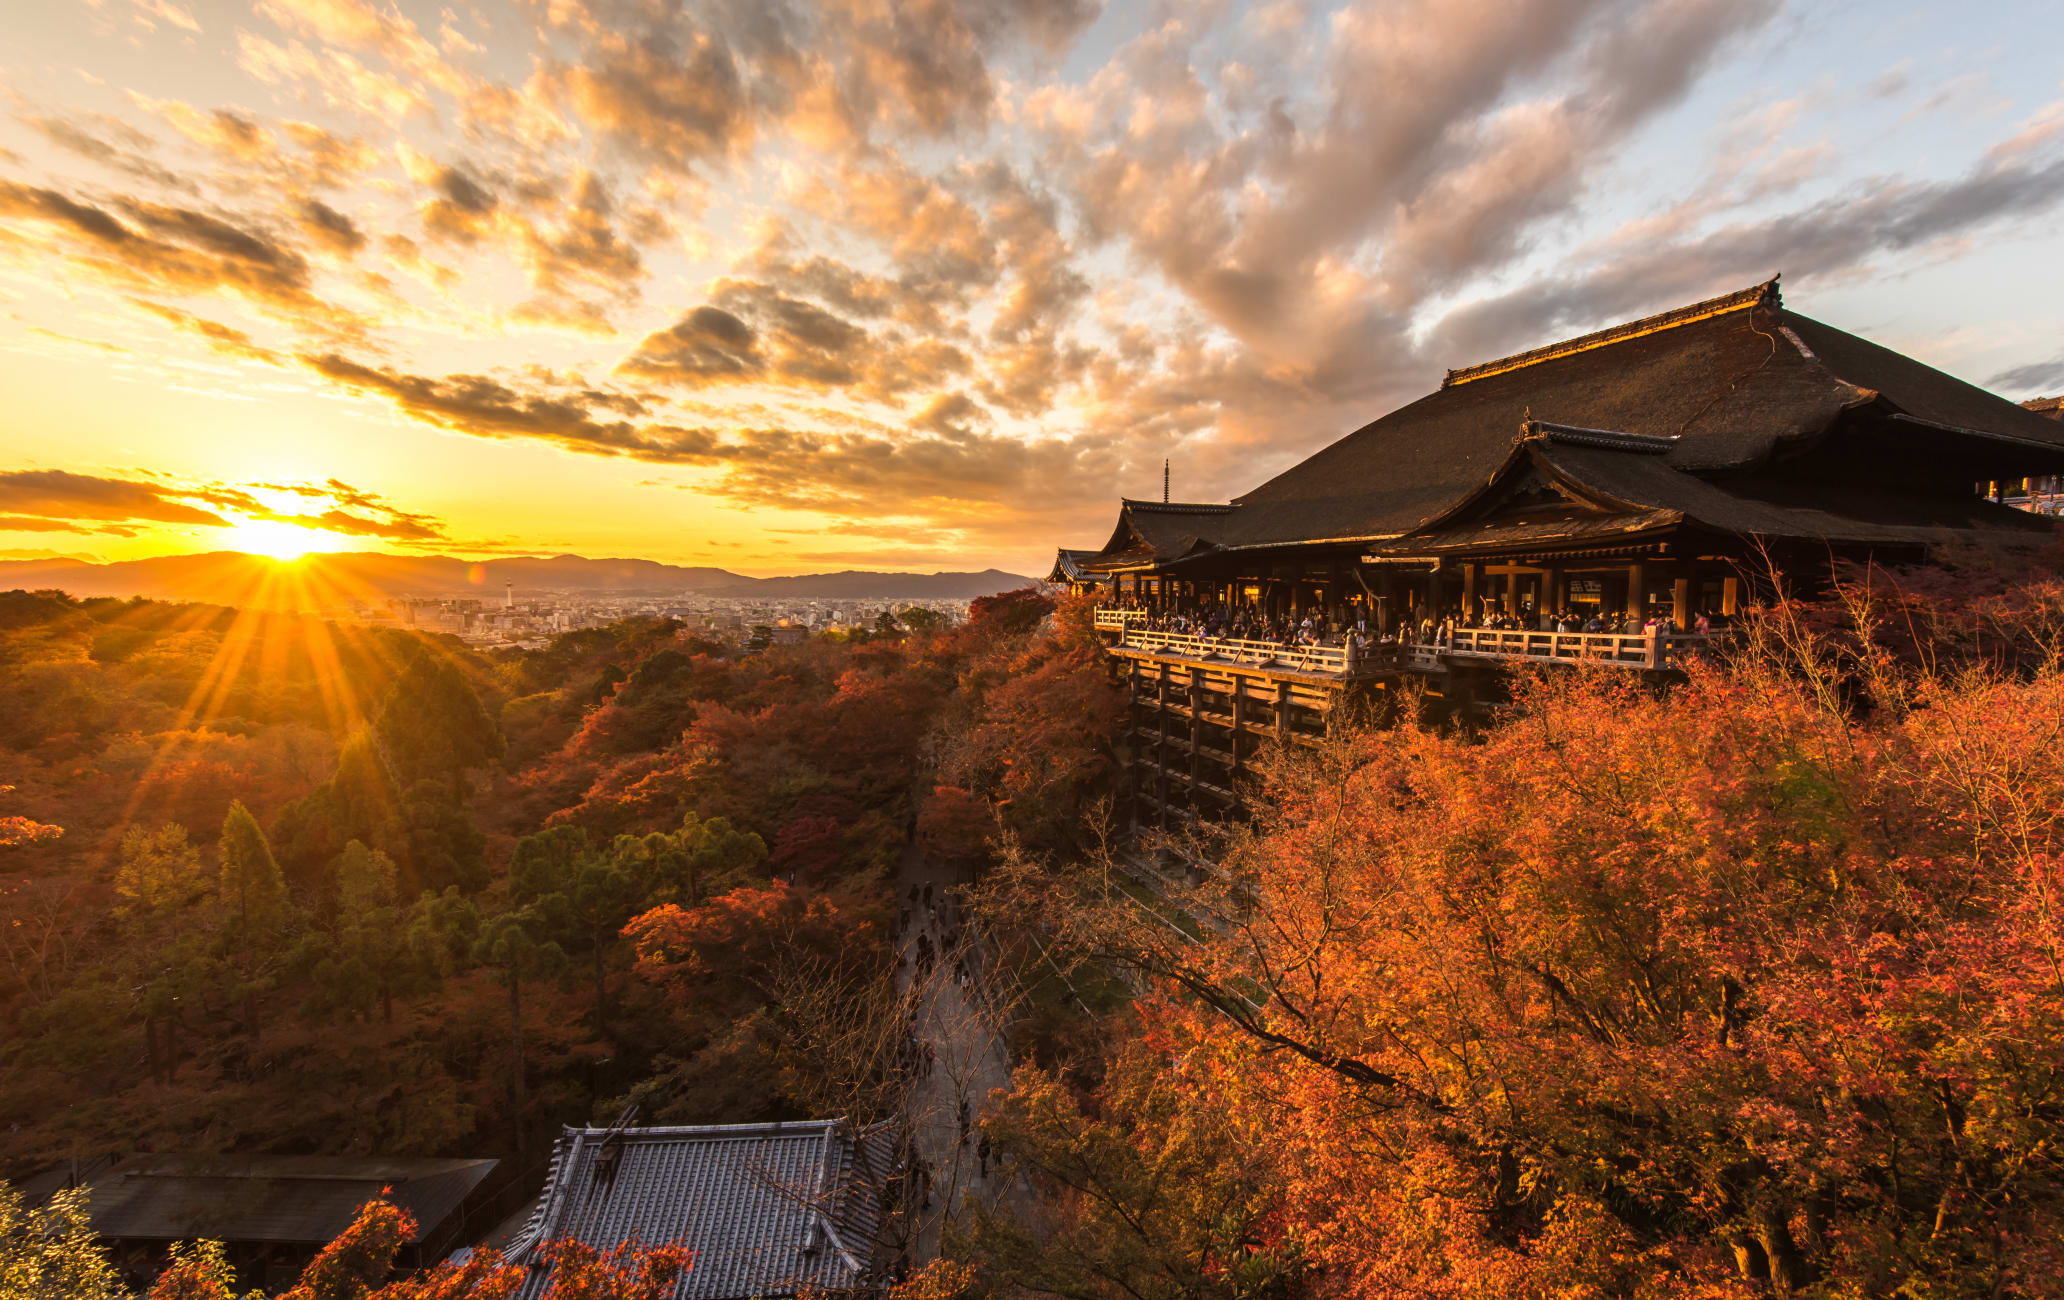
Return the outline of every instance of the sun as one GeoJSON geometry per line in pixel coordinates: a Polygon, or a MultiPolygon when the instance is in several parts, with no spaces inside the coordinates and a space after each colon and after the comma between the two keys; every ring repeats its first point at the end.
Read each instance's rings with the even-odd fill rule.
{"type": "Polygon", "coordinates": [[[261,520],[246,520],[233,525],[225,539],[233,549],[249,554],[267,557],[280,562],[291,562],[299,559],[321,540],[322,535],[312,530],[277,522],[261,520]]]}

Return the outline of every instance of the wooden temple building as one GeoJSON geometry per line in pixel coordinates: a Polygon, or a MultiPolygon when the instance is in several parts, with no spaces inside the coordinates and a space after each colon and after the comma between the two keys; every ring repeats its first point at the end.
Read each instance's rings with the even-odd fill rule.
{"type": "Polygon", "coordinates": [[[1099,550],[1062,550],[1048,579],[1103,596],[1097,622],[1134,683],[1135,810],[1154,817],[1211,815],[1237,802],[1236,777],[1256,745],[1317,734],[1354,693],[1423,674],[1436,694],[1461,689],[1514,661],[1594,661],[1659,672],[1694,644],[1701,614],[1717,626],[1768,594],[1774,574],[1795,591],[1824,586],[1836,561],[1908,564],[1979,549],[2042,546],[2054,538],[2053,522],[2004,503],[2006,485],[2064,473],[2064,425],[1893,351],[1786,309],[1776,281],[1449,373],[1439,389],[1364,426],[1228,503],[1122,500],[1114,530],[1099,550]],[[1313,621],[1320,645],[1194,634],[1213,611],[1247,625],[1313,621]],[[1340,646],[1337,633],[1360,622],[1374,648],[1340,646]],[[1616,626],[1607,634],[1560,631],[1595,614],[1616,626]]]}

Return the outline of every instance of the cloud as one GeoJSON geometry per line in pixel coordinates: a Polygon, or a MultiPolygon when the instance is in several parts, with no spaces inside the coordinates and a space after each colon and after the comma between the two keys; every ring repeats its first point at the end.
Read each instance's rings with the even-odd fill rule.
{"type": "Polygon", "coordinates": [[[612,33],[599,36],[585,62],[557,67],[544,78],[543,89],[622,153],[659,169],[688,172],[705,163],[741,154],[754,138],[756,123],[745,80],[726,40],[704,30],[673,35],[658,31],[633,39],[612,33]]]}
{"type": "Polygon", "coordinates": [[[2064,354],[2049,360],[2012,367],[1992,376],[1987,382],[1986,387],[2005,391],[2046,395],[2058,390],[2064,390],[2064,354]]]}
{"type": "Polygon", "coordinates": [[[158,143],[146,134],[112,116],[96,115],[93,126],[78,118],[43,115],[21,115],[17,119],[56,146],[122,174],[169,189],[191,191],[192,183],[149,156],[158,143]]]}
{"type": "Polygon", "coordinates": [[[61,470],[0,471],[0,513],[63,520],[136,521],[226,527],[230,522],[213,512],[173,499],[190,494],[153,483],[83,475],[61,470]]]}
{"type": "Polygon", "coordinates": [[[355,254],[366,246],[367,237],[350,218],[317,198],[304,198],[298,203],[296,213],[299,226],[311,239],[335,252],[346,254],[355,254]]]}
{"type": "Polygon", "coordinates": [[[165,304],[132,297],[129,301],[142,310],[182,330],[200,336],[213,350],[229,356],[277,365],[281,359],[278,353],[256,344],[246,332],[165,304]]]}
{"type": "Polygon", "coordinates": [[[347,389],[387,399],[405,415],[426,424],[483,437],[535,437],[591,454],[624,454],[661,462],[706,459],[717,443],[709,431],[633,425],[629,421],[598,419],[593,408],[600,405],[579,395],[527,394],[487,376],[464,374],[435,378],[364,365],[336,354],[301,355],[301,364],[347,389]]]}
{"type": "Polygon", "coordinates": [[[130,198],[116,200],[122,216],[51,189],[0,180],[0,218],[35,224],[51,232],[75,263],[122,287],[181,293],[230,292],[312,327],[354,331],[360,323],[312,294],[310,265],[300,253],[268,233],[190,208],[130,198]]]}
{"type": "Polygon", "coordinates": [[[910,337],[893,329],[873,331],[763,281],[720,280],[710,302],[688,312],[674,326],[648,336],[618,367],[620,374],[686,389],[751,381],[810,393],[847,389],[878,400],[892,400],[905,393],[927,389],[969,373],[972,363],[965,350],[934,338],[910,337]]]}

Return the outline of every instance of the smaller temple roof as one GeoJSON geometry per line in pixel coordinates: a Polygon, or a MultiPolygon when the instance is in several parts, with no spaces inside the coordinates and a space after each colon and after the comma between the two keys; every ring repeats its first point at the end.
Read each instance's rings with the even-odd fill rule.
{"type": "Polygon", "coordinates": [[[1915,497],[1836,484],[1739,481],[1723,486],[1673,467],[1670,457],[1676,439],[1527,420],[1513,440],[1506,459],[1478,488],[1399,537],[1370,547],[1373,555],[1462,553],[1479,547],[1563,549],[1624,543],[1633,536],[1687,523],[1724,533],[1771,538],[1809,538],[1873,544],[1922,545],[1983,531],[2035,535],[2047,531],[2048,523],[1977,497],[1915,497]]]}
{"type": "Polygon", "coordinates": [[[1056,561],[1044,580],[1052,584],[1086,581],[1098,576],[1082,568],[1084,562],[1096,556],[1098,552],[1095,548],[1077,549],[1057,548],[1056,561]]]}
{"type": "Polygon", "coordinates": [[[2030,399],[2021,403],[2023,408],[2051,420],[2064,421],[2064,396],[2049,397],[2030,399]]]}
{"type": "Polygon", "coordinates": [[[84,1179],[90,1189],[89,1214],[94,1233],[106,1239],[162,1242],[203,1239],[242,1243],[326,1244],[345,1230],[366,1203],[390,1188],[392,1201],[416,1220],[415,1242],[434,1234],[499,1163],[492,1159],[395,1159],[338,1157],[151,1154],[131,1157],[84,1179]]]}
{"type": "MultiPolygon", "coordinates": [[[[673,1300],[725,1300],[851,1289],[866,1281],[887,1210],[886,1189],[896,1172],[900,1136],[889,1123],[856,1128],[841,1120],[786,1123],[636,1128],[566,1128],[555,1148],[547,1184],[536,1213],[507,1256],[514,1262],[528,1262],[539,1243],[574,1238],[604,1250],[631,1238],[650,1245],[677,1243],[696,1252],[694,1266],[679,1282],[673,1300]]],[[[536,1268],[518,1295],[536,1300],[550,1280],[536,1268]]]]}
{"type": "Polygon", "coordinates": [[[1146,567],[1217,545],[1226,521],[1236,507],[1229,503],[1170,502],[1129,499],[1121,499],[1120,517],[1110,540],[1096,553],[1090,569],[1100,572],[1146,567]]]}

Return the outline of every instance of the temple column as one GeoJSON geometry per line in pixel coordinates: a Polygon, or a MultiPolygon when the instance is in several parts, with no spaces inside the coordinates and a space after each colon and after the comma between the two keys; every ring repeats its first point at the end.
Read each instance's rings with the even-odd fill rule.
{"type": "Polygon", "coordinates": [[[1638,561],[1629,565],[1627,570],[1628,592],[1626,603],[1627,611],[1638,621],[1645,617],[1646,595],[1644,566],[1638,561]]]}
{"type": "Polygon", "coordinates": [[[1478,563],[1471,561],[1464,564],[1462,569],[1463,581],[1462,609],[1459,622],[1474,622],[1478,613],[1477,605],[1478,563]]]}
{"type": "Polygon", "coordinates": [[[1721,612],[1731,618],[1739,613],[1740,581],[1738,577],[1730,575],[1723,579],[1721,612]]]}
{"type": "Polygon", "coordinates": [[[1682,632],[1689,630],[1693,621],[1693,613],[1691,607],[1691,582],[1687,576],[1678,576],[1673,583],[1673,607],[1672,620],[1677,631],[1682,632]]]}

